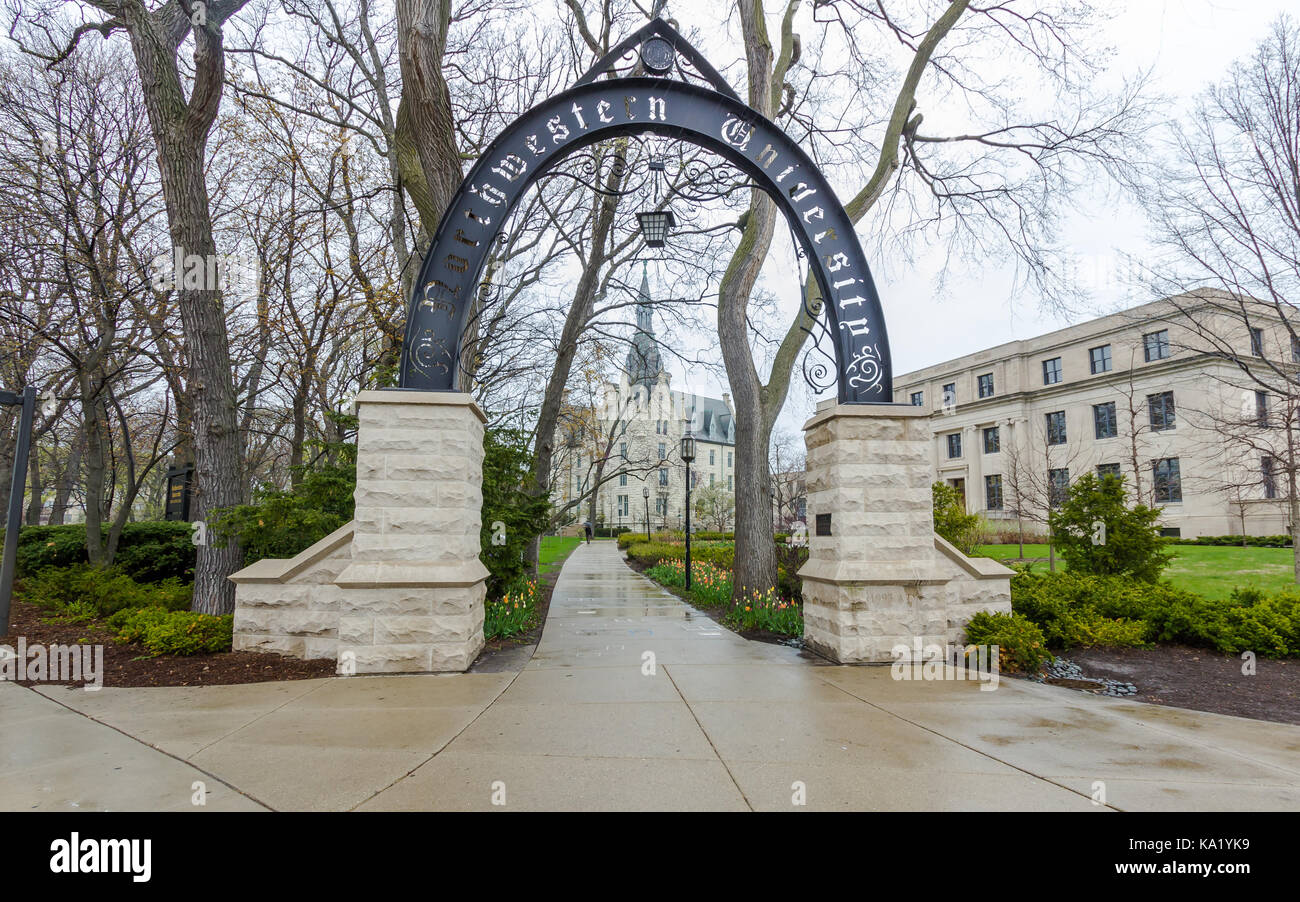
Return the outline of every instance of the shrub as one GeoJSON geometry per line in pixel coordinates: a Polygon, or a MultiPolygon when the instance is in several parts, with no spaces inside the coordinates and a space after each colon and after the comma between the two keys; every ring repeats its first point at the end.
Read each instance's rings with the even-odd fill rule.
{"type": "MultiPolygon", "coordinates": [[[[646,566],[650,566],[662,560],[685,560],[685,545],[655,541],[647,543],[642,536],[641,541],[633,543],[627,548],[628,557],[646,566]]],[[[733,569],[735,555],[734,546],[730,543],[718,542],[714,543],[696,542],[692,540],[692,563],[710,563],[727,570],[733,569]]]]}
{"type": "MultiPolygon", "coordinates": [[[[139,521],[125,524],[119,539],[113,566],[139,582],[160,582],[167,579],[192,580],[196,551],[191,539],[190,523],[174,521],[139,521]]],[[[69,567],[88,563],[84,524],[49,526],[25,526],[20,532],[16,560],[16,576],[20,578],[36,574],[44,570],[69,567]]],[[[102,534],[107,542],[107,529],[102,534]]]]}
{"type": "Polygon", "coordinates": [[[156,607],[171,611],[188,609],[193,588],[172,578],[156,584],[139,583],[115,568],[101,569],[84,563],[72,566],[44,569],[35,575],[23,578],[16,589],[23,600],[48,610],[61,612],[83,605],[91,605],[98,616],[107,616],[125,609],[156,607]]]}
{"type": "MultiPolygon", "coordinates": [[[[627,550],[634,544],[647,542],[644,532],[625,532],[617,538],[618,547],[622,550],[627,550]]],[[[653,533],[650,541],[662,543],[683,542],[684,538],[680,535],[675,536],[671,533],[653,533]]]]}
{"type": "MultiPolygon", "coordinates": [[[[319,454],[314,461],[298,469],[299,484],[287,490],[266,483],[255,491],[252,503],[215,510],[209,517],[210,525],[217,538],[238,540],[246,565],[265,558],[291,558],[344,525],[353,517],[355,506],[353,495],[356,487],[356,444],[343,442],[314,442],[307,445],[319,454]]],[[[328,414],[347,428],[356,429],[356,417],[328,414]]]]}
{"type": "Polygon", "coordinates": [[[527,575],[526,550],[547,526],[550,506],[549,498],[531,496],[526,489],[531,483],[533,459],[526,434],[519,430],[489,429],[484,436],[483,497],[481,520],[481,558],[490,573],[487,583],[488,596],[502,597],[511,590],[516,591],[527,575]]]}
{"type": "MultiPolygon", "coordinates": [[[[1020,544],[1022,537],[1018,529],[995,529],[990,526],[985,538],[985,544],[1008,545],[1016,545],[1020,544]]],[[[1049,538],[1045,535],[1025,531],[1023,538],[1024,544],[1050,544],[1049,538]]]]}
{"type": "Polygon", "coordinates": [[[1261,656],[1276,657],[1300,654],[1300,593],[1292,589],[1268,597],[1256,588],[1235,591],[1226,601],[1216,601],[1178,589],[1166,582],[1144,583],[1127,577],[1090,575],[1067,571],[1048,574],[1018,573],[1012,580],[1012,597],[1014,610],[1040,626],[1050,646],[1101,645],[1143,645],[1154,641],[1173,642],[1214,649],[1230,655],[1252,650],[1261,656]]]}
{"type": "Polygon", "coordinates": [[[1101,478],[1087,472],[1070,485],[1065,501],[1056,509],[1049,512],[1048,518],[1056,549],[1070,570],[1099,575],[1125,575],[1148,582],[1154,582],[1173,556],[1158,532],[1159,510],[1140,504],[1127,506],[1123,477],[1108,476],[1101,478]]]}
{"type": "Polygon", "coordinates": [[[780,596],[802,603],[802,582],[797,572],[809,558],[809,550],[807,546],[793,546],[779,541],[776,545],[776,555],[778,568],[777,583],[777,591],[780,596]]]}
{"type": "Polygon", "coordinates": [[[966,640],[968,644],[999,646],[999,667],[1002,671],[1037,673],[1047,663],[1053,660],[1053,656],[1047,649],[1043,632],[1029,618],[1017,613],[993,613],[982,611],[973,616],[966,627],[966,640]]]}
{"type": "Polygon", "coordinates": [[[1258,547],[1272,547],[1277,548],[1292,547],[1292,538],[1288,535],[1254,536],[1228,535],[1219,536],[1204,536],[1193,538],[1182,538],[1166,539],[1170,544],[1183,545],[1258,547]]]}
{"type": "Polygon", "coordinates": [[[162,607],[123,610],[109,618],[109,624],[116,629],[118,642],[142,644],[154,656],[168,654],[185,656],[223,652],[231,650],[233,617],[229,615],[215,616],[186,611],[168,611],[162,607]]]}
{"type": "Polygon", "coordinates": [[[973,555],[984,542],[985,524],[980,515],[967,513],[962,495],[957,489],[942,482],[934,482],[932,488],[934,531],[964,554],[973,555]]]}

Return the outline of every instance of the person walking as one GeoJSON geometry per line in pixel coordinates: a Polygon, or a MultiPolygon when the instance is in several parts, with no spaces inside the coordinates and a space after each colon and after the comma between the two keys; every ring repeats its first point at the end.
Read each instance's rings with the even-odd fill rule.
{"type": "Polygon", "coordinates": [[[586,543],[590,544],[593,534],[593,528],[590,521],[586,521],[584,524],[584,530],[586,543]]]}

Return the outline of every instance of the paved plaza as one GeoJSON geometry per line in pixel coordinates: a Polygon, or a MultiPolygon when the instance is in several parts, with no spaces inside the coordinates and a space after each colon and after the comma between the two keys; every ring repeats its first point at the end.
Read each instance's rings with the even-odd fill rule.
{"type": "Polygon", "coordinates": [[[1300,808],[1300,727],[1109,699],[1004,677],[994,692],[969,681],[896,682],[887,666],[836,666],[791,648],[743,640],[627,568],[612,541],[581,546],[563,567],[540,645],[519,672],[359,677],[199,688],[31,689],[0,683],[0,808],[7,810],[871,810],[1248,810],[1300,808]],[[206,806],[194,806],[195,782],[205,784],[206,806]]]}

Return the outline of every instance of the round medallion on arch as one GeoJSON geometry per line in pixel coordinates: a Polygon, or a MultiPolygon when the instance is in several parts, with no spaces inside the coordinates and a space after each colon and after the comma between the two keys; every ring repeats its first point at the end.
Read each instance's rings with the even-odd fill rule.
{"type": "Polygon", "coordinates": [[[644,42],[640,48],[640,60],[648,72],[658,75],[664,75],[670,71],[675,57],[675,51],[671,43],[663,37],[655,36],[644,42]]]}

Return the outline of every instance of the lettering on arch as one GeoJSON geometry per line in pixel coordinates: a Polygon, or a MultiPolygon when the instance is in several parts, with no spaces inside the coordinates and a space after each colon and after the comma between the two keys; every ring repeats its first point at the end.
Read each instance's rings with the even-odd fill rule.
{"type": "Polygon", "coordinates": [[[475,164],[447,209],[423,264],[408,311],[400,374],[402,388],[460,391],[458,367],[447,363],[459,359],[460,343],[473,305],[448,301],[472,297],[494,242],[512,210],[535,181],[570,154],[596,141],[632,133],[655,133],[697,144],[725,157],[771,194],[802,246],[823,296],[837,362],[839,401],[849,403],[892,403],[892,373],[888,340],[879,297],[853,225],[827,181],[808,155],[777,126],[733,97],[698,85],[650,77],[632,77],[583,83],[544,102],[512,122],[475,164]]]}

